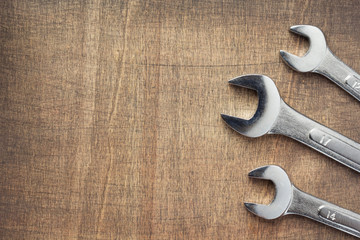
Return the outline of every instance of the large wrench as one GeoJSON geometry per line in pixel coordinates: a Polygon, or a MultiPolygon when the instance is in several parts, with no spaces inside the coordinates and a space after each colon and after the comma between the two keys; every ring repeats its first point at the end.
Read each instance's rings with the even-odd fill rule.
{"type": "Polygon", "coordinates": [[[302,58],[281,50],[280,54],[284,61],[293,69],[300,72],[312,72],[321,74],[334,82],[358,100],[360,101],[360,75],[344,63],[331,52],[326,43],[324,35],[320,29],[314,26],[306,25],[291,26],[290,31],[308,38],[310,42],[310,47],[307,53],[302,58]]]}
{"type": "Polygon", "coordinates": [[[258,107],[254,115],[251,119],[247,120],[224,114],[221,115],[224,121],[233,129],[239,133],[249,137],[258,137],[267,134],[281,134],[292,138],[322,153],[347,166],[359,172],[360,172],[360,144],[346,137],[299,113],[287,105],[281,98],[274,82],[269,77],[262,75],[244,75],[230,80],[229,83],[233,85],[249,88],[257,91],[259,99],[258,107]]]}
{"type": "Polygon", "coordinates": [[[294,214],[304,216],[322,223],[360,238],[360,215],[315,197],[300,190],[293,185],[285,171],[278,166],[272,165],[257,168],[249,173],[249,177],[270,180],[274,183],[276,190],[276,194],[274,200],[270,205],[266,205],[251,203],[245,203],[246,208],[251,212],[261,217],[269,220],[277,218],[284,215],[294,214]]]}

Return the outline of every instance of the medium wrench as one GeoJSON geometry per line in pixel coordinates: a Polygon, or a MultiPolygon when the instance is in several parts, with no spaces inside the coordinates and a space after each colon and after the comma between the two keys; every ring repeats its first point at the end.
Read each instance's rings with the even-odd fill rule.
{"type": "Polygon", "coordinates": [[[233,79],[229,81],[230,84],[256,90],[259,98],[258,107],[254,115],[251,119],[247,120],[224,114],[221,115],[224,121],[234,130],[243,135],[250,137],[258,137],[267,134],[279,134],[287,136],[296,140],[353,169],[360,172],[360,144],[348,138],[301,114],[286,104],[281,98],[274,82],[269,77],[262,75],[245,75],[233,79]]]}
{"type": "Polygon", "coordinates": [[[249,177],[254,178],[270,180],[274,183],[276,191],[275,197],[273,201],[270,205],[266,205],[251,203],[244,203],[246,208],[251,212],[256,215],[269,220],[277,218],[281,216],[292,214],[304,216],[322,223],[357,237],[360,238],[360,215],[330,203],[324,200],[317,198],[298,189],[292,184],[286,172],[281,167],[273,165],[268,165],[255,169],[248,174],[249,177]]]}
{"type": "Polygon", "coordinates": [[[322,31],[317,27],[309,25],[297,25],[291,27],[290,31],[305,37],[309,39],[310,43],[310,47],[307,53],[303,57],[299,57],[282,50],[280,50],[280,54],[286,64],[295,70],[301,72],[312,72],[320,74],[331,80],[354,97],[360,102],[360,75],[344,63],[331,52],[326,43],[325,37],[322,31]]]}

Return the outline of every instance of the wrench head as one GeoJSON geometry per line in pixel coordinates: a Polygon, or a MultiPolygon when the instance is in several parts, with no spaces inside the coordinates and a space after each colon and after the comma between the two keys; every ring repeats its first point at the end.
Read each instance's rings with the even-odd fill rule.
{"type": "Polygon", "coordinates": [[[259,100],[258,103],[258,107],[254,115],[251,119],[247,120],[240,118],[223,114],[220,115],[226,123],[233,129],[239,133],[246,136],[251,137],[258,137],[268,133],[275,122],[279,114],[280,110],[281,99],[278,91],[273,80],[266,76],[262,75],[245,75],[233,79],[229,81],[230,84],[247,88],[252,89],[257,91],[259,100]]]}
{"type": "Polygon", "coordinates": [[[322,31],[318,28],[314,26],[308,25],[298,25],[290,27],[290,31],[292,32],[308,38],[310,43],[310,47],[308,51],[304,56],[300,57],[294,55],[285,51],[280,50],[280,54],[285,63],[295,70],[301,72],[312,72],[317,68],[324,58],[326,54],[327,48],[325,37],[322,31]]]}
{"type": "Polygon", "coordinates": [[[244,203],[246,208],[251,212],[256,215],[268,220],[277,218],[285,214],[291,202],[293,193],[292,192],[293,187],[287,174],[281,167],[273,165],[269,165],[258,168],[254,170],[249,173],[249,177],[261,179],[271,180],[275,185],[276,193],[275,197],[272,203],[268,205],[265,205],[253,203],[244,203]]]}

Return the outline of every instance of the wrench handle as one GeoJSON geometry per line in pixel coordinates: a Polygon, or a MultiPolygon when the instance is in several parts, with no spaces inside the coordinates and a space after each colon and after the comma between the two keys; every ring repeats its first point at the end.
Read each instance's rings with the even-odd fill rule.
{"type": "Polygon", "coordinates": [[[318,73],[326,77],[331,80],[350,94],[354,97],[360,102],[360,75],[343,62],[338,58],[328,49],[327,50],[324,59],[320,64],[313,72],[318,73]]]}
{"type": "Polygon", "coordinates": [[[309,133],[309,138],[315,142],[317,144],[319,144],[323,146],[327,149],[359,164],[360,162],[359,163],[360,150],[353,144],[345,137],[339,134],[335,134],[338,136],[333,136],[327,131],[321,130],[317,128],[313,128],[309,133]]]}
{"type": "Polygon", "coordinates": [[[360,215],[358,214],[333,204],[321,199],[315,197],[300,190],[293,186],[293,199],[286,214],[294,214],[304,216],[322,223],[360,238],[360,215]]]}
{"type": "Polygon", "coordinates": [[[281,134],[292,138],[312,148],[337,161],[359,172],[360,172],[360,144],[321,124],[313,120],[308,118],[290,107],[281,100],[281,110],[278,119],[270,133],[281,134]]]}

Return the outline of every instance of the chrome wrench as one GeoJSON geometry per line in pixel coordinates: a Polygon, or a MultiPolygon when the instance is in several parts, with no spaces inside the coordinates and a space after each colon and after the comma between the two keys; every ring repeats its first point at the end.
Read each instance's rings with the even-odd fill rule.
{"type": "Polygon", "coordinates": [[[248,173],[249,177],[270,180],[274,183],[276,190],[276,194],[274,200],[270,205],[266,205],[251,203],[244,203],[247,209],[254,214],[268,220],[275,219],[281,216],[292,214],[300,215],[317,221],[347,233],[360,238],[360,215],[330,203],[324,200],[315,197],[300,190],[293,185],[285,171],[278,166],[272,165],[268,165],[256,169],[248,173]]]}
{"type": "Polygon", "coordinates": [[[344,63],[331,52],[326,43],[325,37],[322,31],[317,27],[309,25],[298,25],[290,27],[290,31],[305,37],[309,39],[310,43],[310,47],[307,53],[302,58],[281,50],[280,54],[284,61],[293,69],[300,72],[312,72],[320,74],[331,80],[354,97],[360,102],[360,75],[344,63]]]}
{"type": "Polygon", "coordinates": [[[360,144],[321,124],[301,114],[286,104],[281,98],[274,82],[269,77],[262,75],[244,75],[230,80],[229,83],[233,85],[249,88],[257,91],[259,98],[258,107],[254,115],[251,119],[247,120],[224,114],[221,115],[224,121],[234,130],[243,135],[250,137],[258,137],[267,134],[279,134],[287,136],[296,140],[353,169],[360,172],[360,144]]]}

